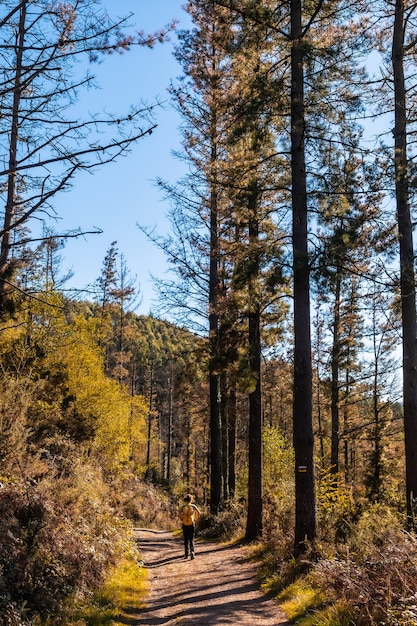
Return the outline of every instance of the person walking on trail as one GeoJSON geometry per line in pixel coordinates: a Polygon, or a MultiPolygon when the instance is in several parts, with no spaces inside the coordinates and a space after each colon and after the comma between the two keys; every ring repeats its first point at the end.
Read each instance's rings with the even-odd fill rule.
{"type": "Polygon", "coordinates": [[[200,512],[197,506],[193,502],[193,498],[191,494],[187,494],[184,498],[184,503],[180,508],[179,513],[179,517],[182,523],[183,539],[184,539],[185,559],[187,559],[190,554],[191,559],[194,559],[195,555],[194,543],[195,531],[195,524],[200,516],[200,512]]]}

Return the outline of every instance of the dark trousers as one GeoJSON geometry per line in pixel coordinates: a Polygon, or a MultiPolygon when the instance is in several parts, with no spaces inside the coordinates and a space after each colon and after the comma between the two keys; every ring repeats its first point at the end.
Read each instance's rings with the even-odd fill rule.
{"type": "Polygon", "coordinates": [[[182,526],[184,542],[185,555],[186,557],[190,554],[194,554],[194,544],[195,528],[194,524],[190,525],[184,525],[182,526]]]}

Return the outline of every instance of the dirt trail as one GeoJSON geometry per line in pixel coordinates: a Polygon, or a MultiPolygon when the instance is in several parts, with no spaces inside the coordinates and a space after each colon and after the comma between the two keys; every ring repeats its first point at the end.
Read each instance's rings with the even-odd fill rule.
{"type": "Polygon", "coordinates": [[[254,565],[247,560],[245,548],[215,543],[196,542],[196,557],[193,561],[184,559],[183,554],[182,538],[173,536],[170,532],[147,530],[137,530],[136,534],[142,557],[148,570],[149,595],[146,599],[146,608],[132,615],[125,623],[132,626],[179,625],[207,626],[211,625],[268,626],[289,625],[274,600],[266,597],[260,590],[254,565]]]}

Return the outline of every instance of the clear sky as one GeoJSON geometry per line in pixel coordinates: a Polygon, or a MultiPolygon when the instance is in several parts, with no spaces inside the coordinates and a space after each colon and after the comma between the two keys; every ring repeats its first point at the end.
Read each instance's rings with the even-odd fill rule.
{"type": "MultiPolygon", "coordinates": [[[[124,254],[127,266],[140,285],[142,294],[142,303],[136,312],[146,314],[152,309],[155,296],[150,274],[162,277],[167,270],[164,255],[150,243],[137,227],[137,223],[148,226],[157,226],[157,231],[166,232],[169,227],[166,217],[169,206],[156,187],[155,179],[159,177],[172,181],[178,180],[185,166],[172,156],[172,151],[180,147],[178,127],[181,120],[169,104],[167,89],[171,79],[181,75],[181,69],[172,55],[176,37],[172,34],[170,42],[156,45],[154,49],[138,48],[126,53],[109,57],[100,65],[92,67],[101,89],[88,96],[88,103],[80,101],[91,110],[105,107],[109,111],[127,112],[130,104],[144,101],[151,103],[158,99],[167,101],[167,109],[156,111],[157,129],[149,136],[139,141],[131,153],[112,164],[107,165],[91,174],[82,173],[75,178],[72,190],[56,197],[54,204],[59,220],[50,224],[57,231],[80,228],[86,232],[96,227],[103,230],[102,234],[69,240],[61,254],[64,270],[72,270],[74,275],[65,287],[82,289],[93,283],[100,274],[106,252],[112,241],[117,241],[119,252],[124,254]]],[[[179,21],[178,28],[189,27],[189,18],[182,8],[184,0],[104,0],[103,4],[111,15],[125,15],[133,11],[135,27],[151,33],[167,24],[174,18],[179,21]]]]}

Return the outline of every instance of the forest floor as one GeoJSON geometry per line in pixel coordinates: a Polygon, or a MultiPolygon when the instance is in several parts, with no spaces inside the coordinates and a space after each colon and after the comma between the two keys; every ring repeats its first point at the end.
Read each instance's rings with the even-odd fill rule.
{"type": "Polygon", "coordinates": [[[134,532],[139,545],[140,553],[148,573],[148,592],[143,609],[132,611],[129,618],[122,622],[132,626],[179,625],[192,624],[196,626],[207,626],[212,625],[267,626],[290,625],[274,600],[268,597],[261,591],[256,572],[256,565],[248,558],[248,549],[242,546],[200,541],[196,541],[196,556],[194,560],[185,560],[181,535],[176,537],[170,532],[140,529],[134,532]]]}

